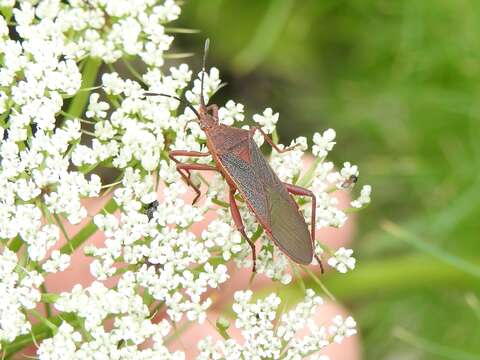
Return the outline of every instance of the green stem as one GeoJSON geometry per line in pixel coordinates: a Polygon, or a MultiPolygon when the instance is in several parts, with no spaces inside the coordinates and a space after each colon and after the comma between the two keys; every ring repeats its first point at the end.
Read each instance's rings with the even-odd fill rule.
{"type": "MultiPolygon", "coordinates": [[[[67,244],[70,244],[70,237],[69,237],[67,232],[63,224],[61,219],[59,218],[58,214],[56,214],[54,213],[53,215],[56,222],[60,228],[64,236],[66,241],[67,241],[67,244]]],[[[70,250],[73,252],[73,249],[70,250]]]]}
{"type": "Polygon", "coordinates": [[[228,203],[223,201],[216,198],[213,198],[212,200],[212,204],[213,203],[217,205],[222,207],[227,208],[229,207],[229,204],[228,203]]]}
{"type": "MultiPolygon", "coordinates": [[[[5,349],[5,360],[15,355],[19,351],[25,347],[33,343],[32,333],[37,341],[42,340],[49,336],[51,332],[50,327],[43,323],[38,323],[32,326],[31,333],[24,335],[18,336],[13,342],[6,345],[5,349]]],[[[49,322],[54,325],[58,327],[63,321],[66,321],[73,325],[73,323],[76,318],[74,314],[70,313],[63,313],[52,318],[49,318],[49,322]]]]}
{"type": "Polygon", "coordinates": [[[229,327],[229,323],[227,319],[223,318],[218,318],[215,325],[207,318],[207,320],[212,327],[222,336],[224,340],[228,340],[231,338],[227,331],[229,327]]]}
{"type": "Polygon", "coordinates": [[[251,241],[254,242],[263,234],[263,227],[260,225],[258,225],[257,229],[253,235],[252,234],[251,241]]]}
{"type": "Polygon", "coordinates": [[[49,301],[43,301],[43,300],[48,298],[44,298],[44,294],[47,294],[48,292],[46,287],[45,284],[41,284],[40,287],[42,299],[43,304],[44,302],[45,311],[47,318],[51,318],[52,317],[52,313],[51,306],[49,301]]]}
{"type": "Polygon", "coordinates": [[[278,134],[276,130],[275,129],[271,135],[271,138],[274,144],[278,144],[279,140],[279,138],[278,134]]]}
{"type": "Polygon", "coordinates": [[[293,262],[289,260],[289,264],[292,272],[294,274],[294,278],[297,280],[295,282],[299,285],[302,292],[303,293],[307,292],[306,291],[305,283],[303,280],[303,278],[298,270],[297,266],[293,262]]]}
{"type": "Polygon", "coordinates": [[[299,186],[304,187],[308,187],[311,183],[315,174],[315,171],[317,167],[320,163],[322,159],[316,158],[314,162],[307,171],[299,180],[296,184],[299,186]]]}
{"type": "Polygon", "coordinates": [[[301,266],[302,268],[310,277],[325,293],[331,300],[335,302],[336,300],[334,296],[323,283],[314,272],[309,269],[308,266],[301,266]]]}
{"type": "MultiPolygon", "coordinates": [[[[71,254],[78,248],[87,240],[98,230],[92,219],[85,227],[84,227],[66,244],[60,249],[61,253],[71,254]]],[[[119,207],[112,197],[103,208],[106,212],[111,213],[115,211],[119,207]]]]}
{"type": "MultiPolygon", "coordinates": [[[[82,70],[82,89],[88,89],[94,86],[97,75],[102,63],[101,59],[97,58],[89,58],[85,60],[85,64],[82,70]]],[[[71,116],[76,117],[80,117],[83,113],[88,101],[91,90],[85,91],[79,91],[72,99],[66,112],[71,116]]]]}
{"type": "Polygon", "coordinates": [[[102,185],[101,188],[102,189],[113,187],[117,185],[122,183],[122,180],[121,180],[108,184],[102,185]]]}
{"type": "Polygon", "coordinates": [[[184,52],[186,53],[170,53],[164,54],[164,58],[167,59],[182,59],[192,57],[196,54],[194,53],[184,52]]]}
{"type": "Polygon", "coordinates": [[[165,29],[164,29],[166,33],[176,33],[189,34],[193,34],[200,33],[201,31],[197,29],[182,28],[174,27],[165,27],[165,29]]]}
{"type": "Polygon", "coordinates": [[[82,133],[90,136],[94,138],[96,137],[96,134],[92,132],[85,130],[82,129],[81,131],[82,133]]]}
{"type": "MultiPolygon", "coordinates": [[[[47,304],[51,304],[56,302],[60,296],[61,295],[59,295],[55,293],[48,293],[45,288],[45,290],[41,295],[41,302],[47,304]]],[[[48,317],[51,318],[50,314],[48,317]]]]}
{"type": "Polygon", "coordinates": [[[57,331],[58,327],[52,322],[47,318],[45,317],[36,310],[35,309],[31,309],[27,311],[35,317],[42,323],[48,327],[49,329],[55,333],[57,331]]]}
{"type": "Polygon", "coordinates": [[[132,66],[128,60],[124,59],[122,59],[123,64],[124,64],[129,71],[139,82],[144,83],[144,79],[143,79],[141,74],[132,66]]]}

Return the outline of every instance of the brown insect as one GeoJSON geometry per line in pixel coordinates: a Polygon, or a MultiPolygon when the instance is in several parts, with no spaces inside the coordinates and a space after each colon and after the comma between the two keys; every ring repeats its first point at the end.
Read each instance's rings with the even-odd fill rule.
{"type": "Polygon", "coordinates": [[[288,256],[295,262],[301,264],[310,264],[314,255],[324,272],[321,261],[314,252],[316,208],[316,198],[312,191],[295,185],[282,182],[269,165],[254,140],[254,135],[258,130],[265,139],[277,152],[284,153],[292,148],[280,149],[261,128],[252,127],[248,130],[236,128],[219,123],[218,112],[218,106],[214,104],[207,106],[204,101],[203,90],[206,58],[209,44],[208,38],[205,45],[201,81],[200,107],[198,111],[190,103],[175,96],[165,94],[147,93],[147,95],[158,95],[174,98],[185,103],[194,113],[201,128],[206,134],[206,142],[209,152],[202,152],[182,150],[171,150],[169,156],[176,164],[176,169],[185,181],[196,193],[193,203],[197,201],[201,193],[199,188],[190,180],[190,170],[216,171],[221,173],[229,185],[229,201],[231,214],[237,229],[249,244],[252,250],[253,264],[253,273],[256,269],[256,253],[254,243],[250,240],[245,232],[244,225],[234,196],[238,192],[272,241],[288,256]],[[290,194],[304,196],[312,197],[312,214],[310,231],[296,203],[290,194]],[[216,166],[202,164],[181,162],[177,157],[205,157],[211,155],[216,166]]]}

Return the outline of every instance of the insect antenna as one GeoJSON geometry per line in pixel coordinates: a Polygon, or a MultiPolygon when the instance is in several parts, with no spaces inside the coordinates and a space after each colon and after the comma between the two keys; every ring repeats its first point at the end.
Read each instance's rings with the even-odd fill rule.
{"type": "Polygon", "coordinates": [[[175,99],[179,101],[185,105],[192,110],[197,117],[198,118],[200,118],[200,115],[193,105],[188,101],[180,98],[177,96],[167,94],[163,93],[146,92],[144,95],[149,96],[161,96],[175,99]]]}
{"type": "MultiPolygon", "coordinates": [[[[202,67],[201,80],[200,103],[201,107],[205,108],[206,104],[205,103],[203,94],[204,86],[204,79],[206,63],[209,47],[209,39],[207,38],[205,42],[202,67]]],[[[200,114],[189,101],[180,98],[180,97],[163,93],[146,92],[144,95],[149,96],[161,96],[175,99],[179,101],[184,104],[193,111],[197,118],[200,119],[200,114]]]]}
{"type": "Polygon", "coordinates": [[[201,106],[205,108],[204,93],[203,95],[204,87],[204,78],[206,65],[206,61],[209,49],[209,38],[207,38],[205,42],[202,67],[201,82],[200,102],[201,106]]]}

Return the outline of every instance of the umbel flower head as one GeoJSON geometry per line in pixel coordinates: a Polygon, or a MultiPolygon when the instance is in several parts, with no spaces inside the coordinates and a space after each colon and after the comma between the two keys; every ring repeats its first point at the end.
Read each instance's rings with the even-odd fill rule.
{"type": "MultiPolygon", "coordinates": [[[[202,360],[215,359],[303,359],[326,347],[331,343],[341,343],[344,338],[355,334],[356,322],[350,317],[344,319],[340,316],[335,317],[329,327],[316,324],[313,319],[315,312],[323,303],[322,299],[311,289],[307,289],[305,299],[291,310],[279,316],[278,311],[281,301],[277,295],[272,294],[263,299],[252,303],[252,291],[240,291],[235,293],[235,302],[232,309],[236,314],[235,328],[240,329],[243,339],[241,344],[234,339],[229,339],[215,342],[209,337],[199,343],[200,354],[198,358],[202,360]],[[308,334],[302,337],[295,337],[300,330],[307,330],[308,334]]],[[[328,360],[325,355],[320,360],[328,360]]]]}
{"type": "MultiPolygon", "coordinates": [[[[0,1],[0,347],[9,356],[35,340],[39,359],[84,359],[97,358],[134,359],[184,359],[182,351],[169,352],[165,342],[179,321],[205,323],[207,310],[212,303],[210,293],[230,278],[226,264],[231,259],[239,268],[252,268],[250,248],[235,229],[228,209],[221,205],[228,196],[223,179],[218,175],[208,185],[204,201],[194,206],[183,199],[188,189],[177,172],[174,163],[168,160],[168,150],[206,151],[205,136],[197,124],[191,122],[192,112],[179,107],[179,101],[164,97],[144,97],[145,91],[182,95],[196,106],[200,96],[200,78],[186,63],[166,69],[164,63],[174,38],[168,24],[180,16],[180,6],[174,0],[85,0],[0,1]],[[59,294],[48,293],[42,283],[50,273],[62,272],[72,266],[70,255],[80,250],[92,258],[89,273],[96,279],[86,286],[78,285],[59,294]],[[82,200],[101,196],[108,199],[106,207],[94,215],[85,206],[82,200]],[[199,237],[193,233],[192,226],[203,219],[208,210],[217,214],[199,237]],[[102,245],[82,248],[96,228],[106,237],[102,245]],[[72,240],[65,230],[65,223],[77,224],[90,221],[72,240]],[[98,169],[109,169],[119,176],[113,184],[103,184],[98,169]],[[131,60],[144,62],[147,71],[139,75],[131,60]],[[130,74],[116,72],[119,62],[124,62],[130,74]],[[98,84],[94,82],[102,63],[106,69],[98,84]],[[49,311],[44,315],[34,308],[45,304],[49,311]],[[166,314],[160,322],[152,320],[157,313],[166,314]],[[32,327],[33,317],[42,326],[32,327]]],[[[354,334],[354,322],[347,319],[334,321],[329,329],[312,325],[312,337],[297,341],[291,337],[298,330],[283,320],[283,316],[305,316],[321,303],[311,290],[293,315],[284,314],[274,332],[273,321],[280,301],[274,294],[254,306],[250,304],[251,292],[238,293],[235,298],[236,324],[247,342],[241,347],[235,340],[210,346],[208,340],[201,343],[201,359],[209,358],[208,351],[226,355],[260,353],[290,359],[312,354],[333,341],[354,334]],[[291,341],[286,349],[283,341],[291,341]]],[[[339,173],[326,158],[335,143],[335,131],[329,130],[313,136],[315,161],[308,173],[302,173],[302,159],[308,150],[308,141],[303,137],[293,140],[294,150],[282,154],[273,152],[269,162],[282,180],[310,187],[317,197],[317,227],[343,227],[348,216],[340,209],[332,191],[340,187],[353,173],[358,176],[357,166],[346,165],[339,173]]],[[[285,284],[291,281],[289,261],[260,230],[254,217],[244,204],[239,205],[247,234],[260,244],[257,271],[285,284]]],[[[247,128],[244,106],[231,100],[219,109],[221,123],[247,128]]],[[[316,253],[330,254],[333,260],[327,261],[341,272],[355,267],[351,252],[334,253],[318,244],[316,253]]],[[[249,117],[267,133],[273,134],[280,115],[270,108],[249,117]]],[[[222,86],[219,71],[213,67],[205,74],[204,88],[207,100],[222,86]]],[[[364,188],[352,208],[361,208],[369,204],[371,187],[364,188]]],[[[307,199],[300,203],[300,209],[308,220],[311,206],[307,199]]],[[[199,175],[193,175],[193,182],[205,180],[199,175]]],[[[210,156],[197,161],[210,164],[210,156]]]]}

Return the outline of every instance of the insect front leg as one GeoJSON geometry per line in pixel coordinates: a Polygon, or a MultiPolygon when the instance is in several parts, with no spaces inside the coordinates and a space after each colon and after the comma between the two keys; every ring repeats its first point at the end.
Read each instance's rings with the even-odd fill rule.
{"type": "Polygon", "coordinates": [[[254,135],[256,131],[259,131],[270,146],[275,149],[278,153],[284,153],[293,150],[298,144],[288,147],[287,147],[284,149],[280,149],[262,129],[257,127],[252,127],[250,130],[252,136],[254,135]]]}
{"type": "Polygon", "coordinates": [[[200,188],[193,183],[190,178],[190,170],[198,170],[215,171],[219,171],[216,167],[204,164],[184,163],[180,162],[177,158],[177,156],[196,157],[205,157],[210,155],[209,153],[205,153],[196,151],[176,150],[171,150],[169,154],[170,159],[176,163],[176,169],[180,174],[187,184],[195,191],[196,195],[192,202],[193,206],[201,195],[200,188]]]}
{"type": "MultiPolygon", "coordinates": [[[[312,198],[312,205],[311,214],[312,212],[311,221],[311,236],[313,248],[315,249],[315,239],[316,217],[316,197],[314,193],[310,190],[293,184],[284,183],[285,186],[288,192],[294,195],[307,196],[312,198]]],[[[322,274],[324,273],[323,265],[319,257],[315,253],[314,249],[314,255],[320,266],[322,274]]]]}
{"type": "Polygon", "coordinates": [[[231,214],[235,224],[237,230],[239,231],[250,246],[252,251],[252,255],[253,263],[252,272],[256,273],[256,252],[255,245],[249,238],[245,232],[244,225],[234,196],[236,189],[231,186],[229,195],[229,199],[231,214]]]}

